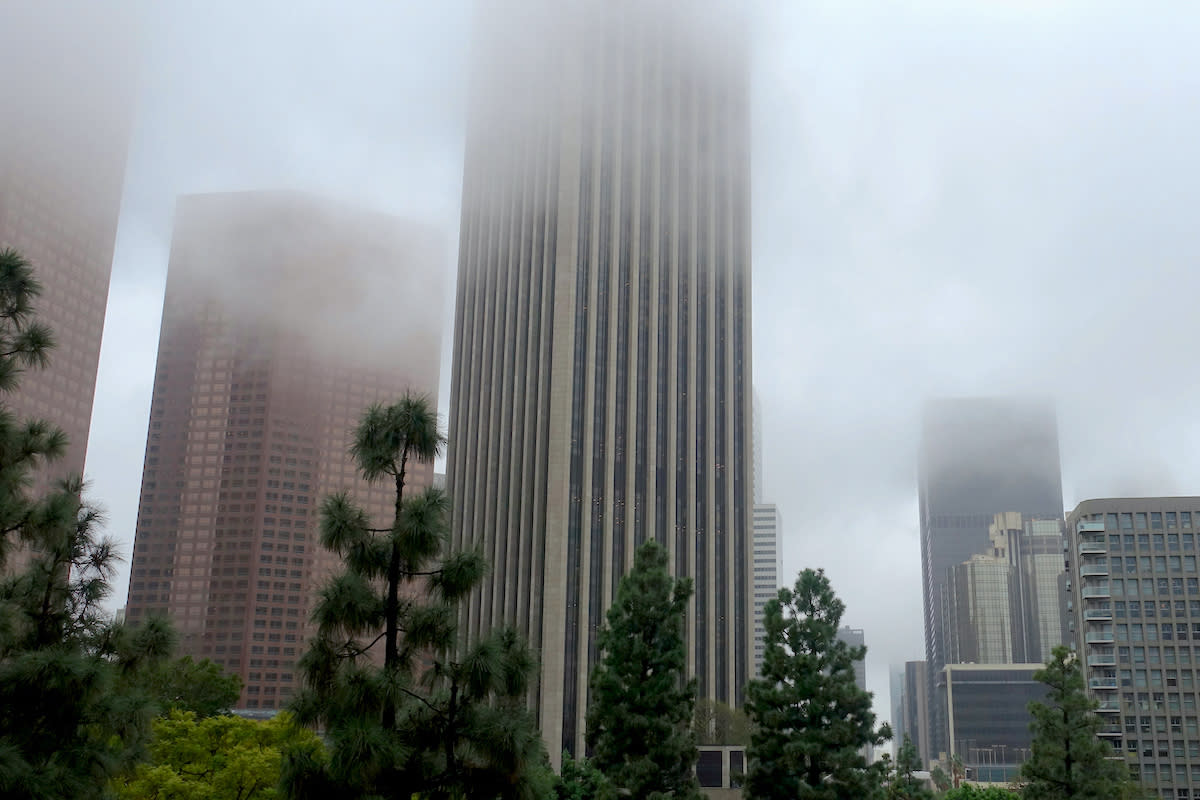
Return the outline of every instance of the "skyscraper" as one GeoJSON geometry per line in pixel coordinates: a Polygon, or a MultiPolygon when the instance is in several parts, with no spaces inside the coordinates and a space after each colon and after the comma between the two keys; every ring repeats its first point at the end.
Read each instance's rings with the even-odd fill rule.
{"type": "Polygon", "coordinates": [[[759,676],[765,651],[764,609],[767,602],[777,597],[782,573],[782,551],[780,541],[780,517],[777,507],[772,504],[755,504],[753,520],[753,635],[754,659],[752,667],[752,676],[759,676]]]}
{"type": "Polygon", "coordinates": [[[54,478],[83,472],[111,270],[136,94],[137,21],[130,8],[86,3],[53,13],[36,4],[11,3],[0,6],[0,104],[6,119],[0,141],[0,249],[13,247],[30,261],[45,290],[36,303],[39,319],[52,327],[57,341],[48,369],[27,372],[11,402],[15,413],[47,419],[61,427],[70,439],[65,457],[38,476],[41,485],[54,478]]]}
{"type": "MultiPolygon", "coordinates": [[[[242,708],[280,708],[299,681],[295,664],[306,643],[314,591],[337,563],[319,544],[318,513],[324,496],[345,490],[363,505],[378,525],[390,523],[393,494],[388,485],[369,486],[359,478],[348,452],[354,426],[369,403],[393,401],[405,388],[435,394],[439,370],[441,243],[426,230],[383,215],[360,212],[289,193],[238,193],[184,197],[178,203],[160,340],[126,615],[135,624],[153,612],[169,615],[181,633],[184,653],[209,658],[243,679],[242,708]]],[[[432,481],[433,464],[418,465],[409,480],[420,487],[432,481]]]]}
{"type": "Polygon", "coordinates": [[[930,754],[929,710],[930,706],[927,695],[931,684],[928,674],[927,661],[910,661],[905,663],[904,691],[902,705],[902,712],[904,719],[904,729],[916,748],[923,767],[928,767],[932,758],[937,754],[930,754]]]}
{"type": "MultiPolygon", "coordinates": [[[[946,584],[950,568],[988,550],[988,530],[997,513],[1013,511],[1033,517],[1060,519],[1063,507],[1056,418],[1051,402],[1013,398],[936,399],[925,405],[919,460],[919,499],[926,649],[930,681],[936,680],[947,662],[946,633],[946,584]]],[[[947,751],[947,723],[943,701],[930,685],[930,757],[947,751]]]]}
{"type": "Polygon", "coordinates": [[[1103,721],[1099,735],[1114,745],[1114,756],[1122,755],[1133,776],[1157,797],[1200,798],[1200,523],[1200,497],[1098,498],[1081,502],[1067,517],[1074,636],[1092,698],[1098,702],[1097,712],[1103,721]]]}
{"type": "Polygon", "coordinates": [[[652,538],[666,545],[674,573],[696,582],[687,623],[688,660],[702,696],[737,705],[750,668],[752,483],[748,63],[743,12],[724,0],[562,3],[534,0],[481,5],[464,179],[447,481],[455,506],[453,535],[457,546],[480,546],[493,565],[492,577],[473,598],[465,615],[468,636],[505,623],[519,626],[542,656],[541,682],[533,700],[551,754],[582,751],[590,669],[597,659],[596,635],[617,584],[641,542],[652,538]]]}

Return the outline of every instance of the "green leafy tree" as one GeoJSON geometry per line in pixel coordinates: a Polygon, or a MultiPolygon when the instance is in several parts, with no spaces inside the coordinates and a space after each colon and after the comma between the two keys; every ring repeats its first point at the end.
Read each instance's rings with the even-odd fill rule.
{"type": "Polygon", "coordinates": [[[936,789],[940,792],[944,792],[951,788],[952,784],[951,778],[940,765],[935,765],[929,774],[936,789]]]}
{"type": "Polygon", "coordinates": [[[98,798],[104,795],[109,778],[131,767],[142,756],[155,708],[151,696],[126,678],[167,658],[175,642],[166,623],[154,621],[133,632],[112,624],[101,609],[118,561],[114,542],[100,534],[101,512],[82,498],[83,484],[77,477],[65,480],[38,496],[32,490],[34,475],[61,456],[68,441],[62,431],[47,421],[19,419],[10,402],[25,371],[45,367],[54,340],[48,328],[37,321],[33,305],[41,289],[28,262],[12,249],[0,250],[0,571],[6,574],[0,582],[0,796],[7,798],[98,798]]]}
{"type": "Polygon", "coordinates": [[[606,623],[597,636],[601,657],[591,676],[592,701],[587,715],[586,740],[592,752],[591,761],[617,793],[639,798],[700,798],[694,769],[698,754],[692,728],[694,717],[695,681],[686,679],[685,616],[692,589],[691,579],[673,579],[667,569],[667,551],[654,541],[648,541],[637,550],[632,570],[620,580],[606,623]]]}
{"type": "Polygon", "coordinates": [[[909,736],[906,733],[897,754],[894,764],[889,763],[886,793],[887,800],[932,800],[934,794],[925,787],[924,781],[914,774],[922,769],[918,753],[909,736]]]}
{"type": "Polygon", "coordinates": [[[324,748],[314,733],[295,724],[288,714],[281,714],[268,721],[254,721],[234,716],[215,716],[200,718],[193,712],[176,710],[153,722],[154,737],[148,761],[138,766],[134,772],[114,782],[115,795],[122,800],[142,800],[146,798],[170,798],[174,800],[271,800],[277,797],[283,749],[307,753],[310,759],[318,762],[324,759],[324,748]]]}
{"type": "Polygon", "coordinates": [[[193,712],[201,718],[228,713],[240,696],[241,680],[238,675],[225,673],[218,665],[208,659],[194,661],[190,655],[164,662],[139,674],[137,679],[158,705],[162,713],[172,710],[193,712]]]}
{"type": "Polygon", "coordinates": [[[1095,714],[1096,702],[1088,697],[1081,662],[1068,647],[1057,646],[1050,661],[1034,677],[1048,687],[1047,701],[1030,703],[1033,737],[1031,758],[1022,766],[1023,797],[1033,800],[1057,800],[1062,797],[1077,800],[1096,800],[1126,797],[1135,789],[1123,761],[1116,759],[1113,747],[1098,736],[1103,721],[1095,714]]]}
{"type": "Polygon", "coordinates": [[[698,745],[748,745],[750,740],[750,722],[744,711],[732,707],[724,703],[706,698],[697,698],[693,732],[698,745]]]}
{"type": "Polygon", "coordinates": [[[528,645],[511,629],[497,630],[459,651],[458,604],[483,578],[487,565],[477,553],[441,554],[448,535],[449,500],[442,490],[407,491],[408,472],[415,464],[431,462],[444,444],[435,413],[427,398],[407,394],[397,404],[368,408],[358,426],[352,452],[367,481],[389,481],[395,492],[394,513],[386,528],[373,528],[367,514],[344,494],[331,497],[322,506],[321,543],[342,558],[345,569],[322,589],[313,615],[318,631],[301,663],[306,685],[292,705],[302,723],[319,725],[326,733],[330,749],[328,760],[318,762],[305,753],[287,754],[282,779],[290,797],[320,797],[334,791],[342,798],[492,798],[529,797],[539,790],[545,750],[524,700],[537,665],[528,645]],[[382,668],[374,654],[383,649],[382,668]]]}
{"type": "Polygon", "coordinates": [[[765,651],[761,677],[747,684],[747,708],[753,727],[747,754],[746,796],[755,800],[793,799],[816,800],[859,800],[877,794],[883,777],[879,765],[867,765],[862,751],[865,745],[880,745],[891,736],[887,725],[876,730],[871,695],[856,686],[854,664],[865,656],[865,647],[852,647],[836,637],[845,606],[835,595],[822,569],[801,571],[793,589],[783,588],[765,607],[765,651]]]}

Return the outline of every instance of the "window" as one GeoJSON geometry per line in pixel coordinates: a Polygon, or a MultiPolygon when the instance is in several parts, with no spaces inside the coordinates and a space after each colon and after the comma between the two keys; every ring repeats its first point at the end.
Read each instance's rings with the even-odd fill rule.
{"type": "Polygon", "coordinates": [[[1135,515],[1135,530],[1147,530],[1147,516],[1145,512],[1137,512],[1135,515]]]}

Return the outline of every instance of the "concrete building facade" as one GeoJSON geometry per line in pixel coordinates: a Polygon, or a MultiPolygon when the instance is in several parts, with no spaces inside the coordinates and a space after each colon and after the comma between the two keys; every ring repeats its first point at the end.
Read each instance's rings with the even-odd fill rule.
{"type": "MultiPolygon", "coordinates": [[[[180,631],[184,653],[209,658],[243,680],[241,709],[281,708],[300,681],[296,663],[308,640],[314,592],[338,564],[319,544],[319,510],[324,497],[345,490],[380,524],[390,524],[392,499],[390,486],[365,484],[348,453],[354,428],[368,404],[392,401],[408,388],[434,396],[438,385],[441,323],[437,288],[443,254],[436,236],[390,217],[351,210],[303,196],[281,193],[240,193],[184,197],[179,201],[173,237],[127,605],[128,620],[135,624],[153,612],[168,615],[180,631]]],[[[410,484],[420,487],[433,480],[433,464],[410,467],[410,484]]]]}
{"type": "Polygon", "coordinates": [[[950,568],[989,548],[988,530],[996,514],[1011,511],[1038,518],[1061,519],[1063,506],[1056,415],[1049,401],[1017,398],[960,398],[929,401],[924,409],[919,459],[919,503],[926,654],[929,666],[930,754],[933,758],[947,751],[947,721],[942,696],[933,688],[948,660],[946,635],[947,583],[950,568]]]}
{"type": "Polygon", "coordinates": [[[1133,776],[1159,797],[1180,800],[1200,799],[1200,570],[1200,497],[1094,499],[1081,502],[1067,517],[1073,631],[1079,656],[1083,660],[1090,694],[1097,700],[1104,723],[1100,733],[1126,761],[1133,776]]]}
{"type": "Polygon", "coordinates": [[[473,637],[499,624],[515,624],[542,656],[541,682],[532,700],[551,754],[582,751],[590,669],[597,659],[596,633],[639,544],[653,538],[666,546],[674,574],[692,578],[696,587],[687,622],[688,664],[701,696],[738,706],[751,668],[752,444],[748,57],[744,11],[721,0],[681,4],[668,1],[560,3],[532,0],[524,4],[484,4],[480,10],[477,62],[465,161],[447,479],[455,510],[453,542],[482,548],[494,567],[490,579],[468,604],[467,631],[473,637]]]}
{"type": "Polygon", "coordinates": [[[782,574],[781,519],[777,507],[772,504],[756,504],[754,508],[753,529],[753,592],[754,646],[753,676],[759,676],[765,649],[764,609],[767,602],[777,597],[782,574]]]}

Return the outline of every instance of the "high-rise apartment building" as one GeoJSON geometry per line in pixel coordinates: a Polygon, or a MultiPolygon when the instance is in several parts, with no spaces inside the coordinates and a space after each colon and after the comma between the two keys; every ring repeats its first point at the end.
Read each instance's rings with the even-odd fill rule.
{"type": "Polygon", "coordinates": [[[531,0],[481,5],[476,70],[465,163],[447,481],[455,506],[453,537],[458,546],[481,546],[494,570],[465,613],[469,636],[501,624],[516,624],[542,657],[541,680],[533,700],[550,753],[582,751],[590,669],[597,659],[596,633],[637,547],[650,538],[665,544],[674,574],[695,580],[687,623],[688,671],[697,677],[700,696],[738,705],[751,665],[752,454],[748,59],[744,10],[726,0],[563,3],[531,0]]]}
{"type": "Polygon", "coordinates": [[[136,96],[137,20],[129,7],[82,3],[68,12],[46,10],[41,4],[7,3],[0,7],[0,102],[6,120],[0,138],[0,249],[14,248],[30,261],[44,292],[35,304],[39,320],[52,326],[57,342],[47,369],[30,371],[22,377],[19,391],[7,400],[17,414],[46,419],[61,427],[70,439],[65,457],[38,475],[39,487],[67,474],[83,474],[117,226],[136,96]]]}
{"type": "Polygon", "coordinates": [[[989,549],[951,568],[945,592],[947,663],[1045,663],[1054,647],[1067,641],[1063,605],[1063,537],[1061,520],[1028,519],[1016,512],[998,513],[989,529],[989,549]]]}
{"type": "MultiPolygon", "coordinates": [[[[967,398],[931,400],[924,409],[919,461],[919,497],[926,648],[930,681],[940,677],[948,657],[946,637],[947,582],[950,568],[988,550],[988,530],[996,514],[1013,511],[1032,517],[1055,519],[1062,517],[1062,495],[1056,417],[1051,402],[1013,398],[967,398]]],[[[947,722],[942,695],[929,686],[931,758],[947,751],[947,722]]]]}
{"type": "MultiPolygon", "coordinates": [[[[126,615],[133,624],[156,612],[174,619],[186,653],[210,659],[243,679],[242,709],[280,708],[298,683],[296,663],[305,648],[315,588],[338,565],[319,544],[319,509],[326,495],[347,490],[381,526],[390,523],[394,489],[387,485],[368,486],[358,475],[348,450],[356,423],[368,404],[395,400],[406,388],[434,395],[438,386],[442,258],[441,243],[429,231],[386,216],[356,211],[297,194],[264,192],[190,196],[179,200],[171,252],[126,615]]],[[[430,485],[432,463],[409,468],[412,486],[430,485]]]]}
{"type": "Polygon", "coordinates": [[[754,649],[753,676],[758,676],[761,672],[762,661],[765,654],[765,642],[764,610],[767,602],[777,597],[782,573],[782,553],[780,531],[780,515],[776,506],[772,504],[755,504],[753,522],[753,591],[754,649]]]}
{"type": "Polygon", "coordinates": [[[1094,499],[1080,503],[1067,517],[1074,635],[1079,656],[1083,660],[1090,694],[1099,702],[1098,712],[1105,722],[1100,732],[1126,761],[1133,775],[1159,796],[1173,800],[1200,799],[1200,570],[1200,497],[1094,499]]]}

